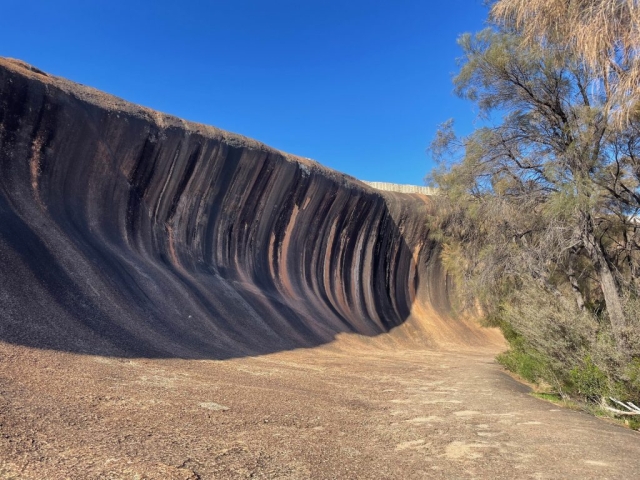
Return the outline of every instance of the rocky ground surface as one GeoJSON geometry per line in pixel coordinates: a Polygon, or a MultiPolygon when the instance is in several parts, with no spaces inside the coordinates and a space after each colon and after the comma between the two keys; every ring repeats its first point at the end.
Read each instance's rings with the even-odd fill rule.
{"type": "Polygon", "coordinates": [[[218,479],[235,478],[322,479],[420,479],[424,478],[533,479],[637,479],[640,462],[640,435],[630,430],[532,397],[526,388],[505,374],[493,359],[494,352],[403,351],[367,345],[345,335],[335,343],[320,347],[231,360],[129,359],[79,355],[0,343],[0,478],[12,479],[218,479]]]}

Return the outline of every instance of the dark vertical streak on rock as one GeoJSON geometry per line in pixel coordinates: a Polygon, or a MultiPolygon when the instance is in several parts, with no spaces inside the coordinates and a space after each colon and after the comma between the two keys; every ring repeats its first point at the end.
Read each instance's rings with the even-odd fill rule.
{"type": "Polygon", "coordinates": [[[149,186],[159,154],[151,141],[147,139],[144,144],[135,165],[130,181],[130,189],[126,214],[127,219],[126,224],[128,234],[133,237],[139,226],[140,218],[145,193],[149,186]]]}

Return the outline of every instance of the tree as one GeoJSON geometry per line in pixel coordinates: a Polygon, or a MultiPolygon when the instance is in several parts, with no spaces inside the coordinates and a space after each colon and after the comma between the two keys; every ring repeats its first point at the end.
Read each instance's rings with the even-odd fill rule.
{"type": "Polygon", "coordinates": [[[465,34],[459,40],[463,53],[461,70],[454,80],[456,92],[476,104],[487,125],[460,140],[453,134],[451,122],[444,126],[431,147],[435,157],[441,160],[441,166],[432,176],[442,191],[440,229],[448,249],[457,249],[465,259],[464,276],[494,298],[499,300],[505,291],[531,279],[553,295],[562,295],[565,289],[572,292],[579,307],[603,300],[613,335],[619,348],[627,350],[627,321],[623,310],[622,291],[637,294],[638,271],[640,192],[640,128],[635,118],[623,123],[613,122],[610,113],[620,100],[610,89],[593,88],[602,78],[580,57],[567,50],[560,56],[550,44],[525,44],[514,29],[489,28],[475,35],[465,34]],[[442,160],[458,153],[458,163],[444,164],[442,160]],[[590,287],[595,283],[599,288],[599,295],[590,287]]]}
{"type": "Polygon", "coordinates": [[[567,54],[577,57],[591,70],[612,102],[612,114],[626,121],[629,116],[638,115],[640,91],[640,8],[639,0],[499,0],[493,6],[491,12],[493,20],[505,27],[514,29],[528,45],[544,44],[553,46],[559,52],[561,60],[567,54]]]}

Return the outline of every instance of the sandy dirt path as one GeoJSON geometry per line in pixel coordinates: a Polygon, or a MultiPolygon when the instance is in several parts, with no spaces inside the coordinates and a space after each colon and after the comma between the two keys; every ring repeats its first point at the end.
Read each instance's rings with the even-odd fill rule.
{"type": "Polygon", "coordinates": [[[493,360],[493,352],[397,351],[369,348],[341,347],[341,341],[319,348],[223,361],[123,359],[85,356],[0,344],[0,478],[41,479],[217,479],[235,478],[322,479],[420,479],[424,478],[477,479],[631,479],[640,476],[640,434],[578,412],[561,409],[527,394],[527,389],[507,376],[493,360]]]}

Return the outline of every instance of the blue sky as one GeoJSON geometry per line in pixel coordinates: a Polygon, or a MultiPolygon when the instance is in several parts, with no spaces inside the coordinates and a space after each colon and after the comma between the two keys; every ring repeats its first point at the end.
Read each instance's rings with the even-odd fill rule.
{"type": "Polygon", "coordinates": [[[439,124],[454,116],[462,134],[471,129],[475,116],[471,105],[453,96],[451,80],[460,53],[455,40],[463,32],[481,30],[487,13],[482,0],[449,0],[442,2],[421,0],[349,1],[285,0],[135,1],[22,0],[3,2],[0,35],[0,55],[22,59],[50,73],[86,84],[148,107],[252,137],[284,151],[315,159],[323,164],[365,180],[420,184],[432,166],[425,151],[439,124]]]}

